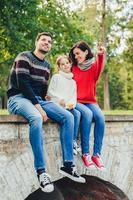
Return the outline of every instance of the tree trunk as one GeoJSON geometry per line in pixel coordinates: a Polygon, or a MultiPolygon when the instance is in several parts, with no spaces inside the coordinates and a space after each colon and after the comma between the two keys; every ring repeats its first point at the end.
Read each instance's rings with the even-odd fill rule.
{"type": "Polygon", "coordinates": [[[108,72],[105,72],[104,75],[104,110],[110,110],[110,99],[109,86],[109,79],[108,72]]]}
{"type": "Polygon", "coordinates": [[[5,96],[1,97],[2,102],[1,100],[2,107],[1,105],[2,109],[6,109],[7,107],[7,98],[8,97],[5,96]]]}
{"type": "MultiPolygon", "coordinates": [[[[109,86],[109,80],[108,71],[106,68],[106,72],[104,74],[105,78],[104,79],[104,110],[110,110],[110,101],[109,86]]],[[[101,30],[101,39],[104,46],[106,47],[106,24],[105,20],[106,14],[106,0],[102,0],[102,15],[101,30]]]]}

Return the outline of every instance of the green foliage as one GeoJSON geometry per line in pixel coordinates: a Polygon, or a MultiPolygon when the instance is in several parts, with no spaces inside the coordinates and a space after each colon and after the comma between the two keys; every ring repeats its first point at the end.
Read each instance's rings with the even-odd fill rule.
{"type": "Polygon", "coordinates": [[[34,47],[34,41],[35,37],[38,32],[47,31],[51,32],[53,34],[54,40],[53,48],[51,54],[47,56],[53,65],[58,54],[68,53],[73,44],[83,37],[88,39],[88,35],[83,34],[83,29],[78,27],[77,23],[78,19],[74,19],[75,14],[71,12],[71,13],[65,8],[56,1],[52,0],[28,0],[30,1],[22,0],[2,0],[0,3],[0,10],[1,8],[0,17],[0,26],[1,24],[0,33],[0,86],[1,84],[0,91],[0,96],[4,96],[7,89],[7,77],[9,73],[11,64],[16,55],[20,52],[28,50],[32,50],[34,47]]]}
{"type": "MultiPolygon", "coordinates": [[[[12,62],[18,53],[27,50],[34,50],[34,41],[38,32],[47,31],[51,32],[54,38],[53,47],[51,53],[46,57],[50,60],[54,71],[56,57],[60,54],[67,54],[74,43],[80,40],[86,40],[93,48],[100,41],[101,35],[101,26],[100,21],[101,11],[97,9],[97,1],[89,1],[86,5],[85,9],[79,9],[74,12],[70,11],[68,7],[56,0],[28,0],[30,1],[22,0],[1,0],[0,3],[0,97],[5,96],[7,88],[7,80],[12,62]]],[[[125,5],[126,4],[119,1],[118,8],[114,10],[108,7],[108,12],[106,12],[106,16],[107,48],[107,59],[105,72],[109,74],[109,85],[111,108],[116,109],[133,109],[133,70],[132,58],[133,44],[131,37],[127,38],[127,47],[122,55],[117,54],[116,50],[120,45],[121,39],[120,35],[115,34],[118,32],[112,27],[117,27],[119,31],[130,30],[132,33],[133,27],[133,21],[129,20],[129,15],[123,16],[120,18],[116,18],[116,13],[121,12],[125,5]]],[[[97,88],[98,102],[103,109],[104,83],[104,76],[102,76],[98,83],[97,88]]]]}
{"type": "Polygon", "coordinates": [[[120,74],[113,73],[111,74],[110,75],[109,87],[110,93],[110,98],[111,108],[114,109],[119,109],[124,108],[122,109],[127,109],[127,108],[124,102],[123,95],[122,96],[123,92],[123,82],[120,80],[119,75],[120,74]]]}
{"type": "Polygon", "coordinates": [[[14,58],[18,52],[23,51],[27,49],[32,48],[32,41],[34,37],[34,33],[36,29],[36,25],[37,5],[37,0],[32,0],[28,1],[24,0],[10,0],[12,1],[5,0],[1,0],[0,3],[0,55],[0,96],[4,96],[6,92],[7,88],[7,80],[10,69],[11,64],[14,58]]]}
{"type": "Polygon", "coordinates": [[[103,90],[104,86],[103,87],[104,83],[104,79],[103,74],[98,82],[97,87],[97,98],[99,106],[103,109],[104,109],[103,103],[104,101],[104,88],[103,90]]]}
{"type": "MultiPolygon", "coordinates": [[[[124,70],[122,71],[121,69],[121,74],[123,74],[122,79],[124,83],[124,90],[123,95],[125,102],[125,103],[129,109],[133,109],[133,55],[132,57],[133,49],[133,40],[132,36],[127,39],[127,46],[128,46],[126,50],[124,51],[122,57],[123,55],[123,63],[122,63],[124,66],[124,70]]],[[[133,30],[133,20],[129,22],[128,27],[129,25],[129,31],[130,29],[133,30]]]]}

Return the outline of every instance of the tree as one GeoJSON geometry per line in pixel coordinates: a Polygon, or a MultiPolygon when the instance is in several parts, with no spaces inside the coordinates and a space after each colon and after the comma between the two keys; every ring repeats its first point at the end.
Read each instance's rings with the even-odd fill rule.
{"type": "Polygon", "coordinates": [[[123,77],[122,75],[122,77],[124,84],[124,90],[123,94],[125,102],[125,104],[128,109],[132,109],[133,111],[133,64],[132,60],[133,44],[132,34],[133,30],[133,20],[130,20],[128,24],[128,29],[131,30],[130,34],[127,40],[126,41],[127,47],[123,53],[122,55],[123,57],[123,64],[124,66],[122,71],[121,69],[121,75],[125,74],[124,75],[123,77]]]}
{"type": "Polygon", "coordinates": [[[83,34],[83,28],[80,29],[77,24],[79,24],[78,19],[79,18],[75,18],[75,13],[71,12],[64,6],[57,1],[51,0],[29,0],[28,2],[25,0],[12,0],[10,1],[6,0],[2,0],[0,3],[1,8],[0,19],[0,26],[1,24],[0,33],[0,38],[1,42],[0,49],[0,72],[1,70],[0,79],[0,95],[3,99],[6,93],[7,87],[7,77],[9,73],[11,64],[16,55],[20,52],[27,50],[32,50],[34,46],[34,40],[37,33],[44,31],[49,31],[53,33],[54,41],[52,52],[50,56],[48,54],[48,58],[52,64],[55,63],[56,56],[59,54],[68,53],[73,44],[74,43],[81,38],[81,35],[84,35],[84,39],[86,36],[86,34],[83,34]]]}
{"type": "MultiPolygon", "coordinates": [[[[37,4],[37,0],[31,0],[27,2],[26,0],[10,0],[12,1],[5,0],[1,0],[0,3],[0,86],[1,84],[0,91],[0,95],[2,98],[2,102],[4,102],[5,95],[7,87],[7,77],[9,73],[11,64],[13,59],[19,51],[23,51],[27,48],[31,48],[32,46],[32,42],[36,28],[36,22],[37,4]]],[[[2,107],[5,107],[5,103],[3,103],[2,107]]]]}
{"type": "MultiPolygon", "coordinates": [[[[107,67],[104,71],[104,109],[106,110],[110,110],[110,100],[109,85],[109,79],[107,67]]],[[[102,3],[102,14],[101,29],[101,41],[105,47],[107,46],[106,43],[107,32],[106,27],[106,0],[103,0],[102,3]]]]}

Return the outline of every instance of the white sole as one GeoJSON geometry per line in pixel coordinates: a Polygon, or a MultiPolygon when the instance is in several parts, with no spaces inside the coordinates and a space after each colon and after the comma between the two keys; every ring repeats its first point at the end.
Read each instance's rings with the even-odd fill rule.
{"type": "Polygon", "coordinates": [[[76,178],[71,175],[70,175],[67,173],[61,170],[59,170],[59,174],[60,173],[65,176],[76,182],[83,183],[87,182],[86,181],[82,176],[82,180],[78,178],[76,178]]]}
{"type": "Polygon", "coordinates": [[[88,167],[85,165],[84,165],[87,170],[93,170],[91,171],[96,170],[96,169],[95,165],[94,167],[88,167]]]}
{"type": "Polygon", "coordinates": [[[97,170],[105,172],[106,170],[106,168],[100,168],[95,165],[95,166],[97,170]]]}
{"type": "Polygon", "coordinates": [[[48,193],[50,193],[54,191],[54,184],[53,186],[50,190],[47,186],[45,188],[44,188],[40,186],[40,188],[43,192],[48,193]],[[47,187],[47,190],[46,188],[47,187]]]}

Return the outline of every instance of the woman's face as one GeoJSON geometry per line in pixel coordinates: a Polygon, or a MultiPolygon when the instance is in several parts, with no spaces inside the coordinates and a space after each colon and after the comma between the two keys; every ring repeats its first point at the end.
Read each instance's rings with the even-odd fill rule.
{"type": "Polygon", "coordinates": [[[86,60],[86,57],[88,53],[88,50],[84,51],[83,51],[79,48],[74,48],[73,51],[73,53],[78,64],[79,64],[86,60]]]}

